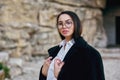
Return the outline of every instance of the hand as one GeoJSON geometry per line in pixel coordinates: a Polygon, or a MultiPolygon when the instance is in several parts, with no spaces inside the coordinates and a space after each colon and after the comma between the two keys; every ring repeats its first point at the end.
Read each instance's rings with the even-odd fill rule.
{"type": "Polygon", "coordinates": [[[51,61],[52,57],[48,57],[45,61],[42,68],[42,74],[45,76],[47,76],[48,71],[51,61]]]}
{"type": "Polygon", "coordinates": [[[64,62],[63,62],[59,59],[55,59],[54,62],[54,74],[56,78],[57,78],[61,69],[64,64],[64,62]]]}

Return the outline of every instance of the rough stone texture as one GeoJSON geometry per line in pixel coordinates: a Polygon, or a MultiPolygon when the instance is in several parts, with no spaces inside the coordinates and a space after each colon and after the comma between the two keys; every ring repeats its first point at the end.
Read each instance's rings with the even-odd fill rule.
{"type": "Polygon", "coordinates": [[[54,1],[61,2],[59,3],[66,4],[76,6],[86,6],[93,7],[104,8],[105,6],[105,0],[70,0],[72,1],[66,0],[52,0],[54,1]]]}
{"type": "Polygon", "coordinates": [[[6,63],[7,62],[9,58],[9,54],[5,52],[0,52],[0,62],[6,63]]]}
{"type": "Polygon", "coordinates": [[[57,44],[60,42],[60,38],[56,28],[56,16],[62,11],[66,10],[70,10],[76,12],[80,18],[82,23],[83,28],[83,32],[82,35],[92,46],[99,47],[106,47],[107,43],[107,40],[105,32],[103,26],[102,12],[101,9],[105,7],[105,0],[69,0],[71,1],[65,0],[1,0],[0,3],[0,51],[4,51],[9,53],[11,57],[20,57],[23,55],[42,55],[47,53],[48,48],[52,47],[52,46],[57,44]]]}

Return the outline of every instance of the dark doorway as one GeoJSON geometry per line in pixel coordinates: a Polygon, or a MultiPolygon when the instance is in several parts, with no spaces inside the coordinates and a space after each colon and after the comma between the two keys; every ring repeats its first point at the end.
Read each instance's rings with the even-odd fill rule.
{"type": "Polygon", "coordinates": [[[120,0],[106,0],[106,6],[104,10],[103,11],[104,26],[106,33],[108,41],[107,43],[107,47],[120,47],[120,0]]]}
{"type": "Polygon", "coordinates": [[[120,0],[106,0],[106,7],[111,8],[109,7],[120,6],[120,0]]]}
{"type": "Polygon", "coordinates": [[[116,21],[116,44],[119,45],[120,45],[120,16],[117,16],[116,19],[115,23],[116,21]]]}

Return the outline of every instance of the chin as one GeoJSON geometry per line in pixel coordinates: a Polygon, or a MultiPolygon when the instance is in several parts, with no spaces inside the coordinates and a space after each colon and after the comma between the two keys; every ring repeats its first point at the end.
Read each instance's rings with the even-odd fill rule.
{"type": "Polygon", "coordinates": [[[71,35],[65,34],[62,35],[65,37],[67,37],[71,35]]]}

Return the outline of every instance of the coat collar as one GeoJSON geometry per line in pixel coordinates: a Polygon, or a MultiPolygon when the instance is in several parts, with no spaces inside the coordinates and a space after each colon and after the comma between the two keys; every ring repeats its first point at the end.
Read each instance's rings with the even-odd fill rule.
{"type": "Polygon", "coordinates": [[[85,48],[87,46],[87,42],[83,39],[84,38],[80,36],[80,37],[75,40],[75,46],[79,48],[85,48]]]}

